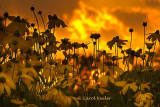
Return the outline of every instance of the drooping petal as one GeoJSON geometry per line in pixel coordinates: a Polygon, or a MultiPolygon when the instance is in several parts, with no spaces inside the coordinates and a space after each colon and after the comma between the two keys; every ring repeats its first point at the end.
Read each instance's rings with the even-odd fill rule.
{"type": "Polygon", "coordinates": [[[0,97],[4,92],[4,87],[3,83],[0,83],[0,97]]]}
{"type": "Polygon", "coordinates": [[[27,80],[34,81],[32,80],[34,79],[29,76],[24,74],[20,76],[22,78],[27,80]]]}
{"type": "Polygon", "coordinates": [[[103,88],[99,88],[98,90],[101,94],[102,95],[106,92],[110,92],[108,90],[103,88]]]}
{"type": "Polygon", "coordinates": [[[140,107],[144,105],[144,102],[137,103],[135,102],[134,101],[134,105],[138,107],[140,107]]]}
{"type": "Polygon", "coordinates": [[[132,83],[131,82],[130,87],[135,93],[137,91],[138,87],[138,85],[137,87],[135,83],[132,83]]]}
{"type": "Polygon", "coordinates": [[[11,102],[15,104],[22,105],[23,103],[23,101],[21,101],[18,99],[11,99],[11,102]]]}
{"type": "Polygon", "coordinates": [[[115,83],[116,86],[121,86],[122,87],[128,82],[124,81],[120,81],[115,83]]]}
{"type": "Polygon", "coordinates": [[[4,83],[4,87],[6,91],[8,96],[10,96],[11,92],[10,88],[5,84],[4,83]]]}
{"type": "Polygon", "coordinates": [[[109,76],[109,81],[113,83],[114,83],[114,78],[111,76],[109,76]]]}
{"type": "Polygon", "coordinates": [[[79,105],[79,100],[78,102],[77,98],[71,96],[71,97],[76,103],[78,107],[79,105]]]}
{"type": "Polygon", "coordinates": [[[127,84],[123,87],[122,91],[123,95],[125,95],[129,87],[129,84],[127,84]]]}
{"type": "Polygon", "coordinates": [[[7,78],[6,83],[10,88],[15,90],[16,88],[16,86],[14,82],[12,81],[14,80],[8,79],[7,78]]]}

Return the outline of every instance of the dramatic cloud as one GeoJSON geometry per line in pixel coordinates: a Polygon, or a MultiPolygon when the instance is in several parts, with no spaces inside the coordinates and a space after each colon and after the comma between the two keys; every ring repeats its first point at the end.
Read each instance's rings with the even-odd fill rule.
{"type": "MultiPolygon", "coordinates": [[[[147,21],[148,25],[146,30],[147,33],[154,32],[160,27],[159,23],[160,21],[160,12],[159,8],[160,0],[0,0],[0,15],[7,11],[11,15],[21,15],[22,17],[27,18],[29,22],[35,22],[34,16],[30,10],[30,6],[34,6],[37,13],[40,9],[43,13],[43,16],[46,24],[47,22],[47,15],[50,14],[52,15],[56,13],[68,26],[68,28],[62,29],[56,29],[56,35],[58,39],[64,38],[65,37],[69,38],[73,41],[85,42],[90,41],[89,37],[91,33],[100,33],[103,39],[101,39],[100,49],[104,48],[108,49],[106,45],[106,41],[111,40],[115,36],[119,35],[121,39],[126,39],[130,40],[130,34],[128,31],[129,27],[134,29],[133,36],[133,48],[143,47],[143,27],[142,25],[143,21],[147,21]],[[138,43],[137,41],[138,38],[138,43]]],[[[41,20],[39,25],[42,25],[41,20]]]]}

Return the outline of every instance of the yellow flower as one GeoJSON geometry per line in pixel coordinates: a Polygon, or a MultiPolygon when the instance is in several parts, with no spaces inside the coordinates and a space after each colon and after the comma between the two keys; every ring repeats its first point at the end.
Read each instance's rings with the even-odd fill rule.
{"type": "Polygon", "coordinates": [[[120,86],[123,87],[122,91],[120,91],[124,94],[122,95],[125,95],[129,88],[133,90],[135,93],[137,91],[138,87],[136,84],[137,83],[132,81],[128,80],[130,81],[120,81],[115,83],[116,86],[120,86]]]}
{"type": "Polygon", "coordinates": [[[22,71],[26,74],[27,74],[32,77],[36,78],[38,75],[34,68],[32,67],[25,67],[20,70],[22,71]]]}
{"type": "Polygon", "coordinates": [[[11,101],[9,102],[19,105],[23,105],[24,101],[25,102],[27,101],[25,99],[21,100],[23,101],[19,100],[19,98],[17,99],[11,99],[11,101]]]}
{"type": "Polygon", "coordinates": [[[102,75],[102,76],[98,78],[98,82],[102,82],[100,83],[103,84],[107,85],[108,81],[112,82],[113,83],[114,83],[114,79],[112,75],[102,75]]]}
{"type": "Polygon", "coordinates": [[[16,16],[10,16],[7,18],[11,21],[12,21],[7,27],[8,31],[12,33],[13,33],[18,30],[23,37],[25,34],[25,33],[29,34],[29,29],[28,28],[29,24],[25,19],[20,17],[21,16],[14,17],[16,16]]]}
{"type": "Polygon", "coordinates": [[[141,90],[147,89],[150,90],[150,87],[148,85],[151,83],[149,82],[145,84],[141,84],[141,86],[140,84],[141,90]]]}
{"type": "Polygon", "coordinates": [[[134,95],[135,99],[136,102],[139,103],[142,101],[143,102],[148,101],[146,100],[151,100],[153,96],[151,93],[144,93],[144,91],[140,92],[138,92],[134,95]]]}
{"type": "Polygon", "coordinates": [[[14,89],[15,91],[16,87],[12,79],[7,75],[2,72],[0,74],[0,97],[4,92],[4,88],[6,91],[8,96],[10,96],[11,92],[11,89],[14,89]]]}
{"type": "Polygon", "coordinates": [[[151,107],[149,106],[153,104],[153,100],[152,99],[153,95],[150,93],[146,93],[143,91],[141,92],[137,92],[134,96],[135,99],[135,103],[134,104],[139,107],[142,106],[147,107],[151,107]]]}
{"type": "Polygon", "coordinates": [[[47,93],[44,95],[42,95],[41,99],[44,100],[48,101],[51,100],[55,100],[56,104],[60,105],[61,106],[69,107],[71,104],[72,100],[74,100],[79,107],[79,102],[75,97],[69,96],[64,95],[64,93],[62,91],[55,88],[49,88],[47,89],[46,90],[47,93]]]}
{"type": "Polygon", "coordinates": [[[58,81],[56,85],[60,85],[62,89],[63,88],[69,87],[69,88],[75,83],[75,79],[71,77],[65,77],[65,75],[61,75],[63,76],[59,76],[57,77],[58,81]]]}
{"type": "Polygon", "coordinates": [[[27,80],[33,81],[33,78],[28,75],[24,74],[22,71],[18,71],[17,74],[17,76],[24,80],[29,81],[27,80]]]}
{"type": "Polygon", "coordinates": [[[25,106],[18,106],[21,107],[38,107],[34,104],[29,104],[25,106]]]}
{"type": "Polygon", "coordinates": [[[38,107],[34,104],[28,104],[26,100],[25,99],[21,100],[18,99],[20,98],[16,99],[12,99],[11,102],[12,103],[17,104],[15,105],[19,105],[19,107],[38,107]]]}
{"type": "Polygon", "coordinates": [[[138,103],[134,102],[134,105],[138,107],[151,107],[151,105],[152,105],[154,101],[153,100],[149,100],[145,102],[142,102],[138,103]]]}
{"type": "Polygon", "coordinates": [[[30,42],[25,40],[23,37],[19,36],[18,37],[16,36],[10,35],[6,37],[3,42],[3,45],[5,45],[9,44],[11,49],[15,52],[16,51],[19,49],[22,50],[26,50],[30,48],[32,46],[30,42]]]}
{"type": "Polygon", "coordinates": [[[90,85],[86,88],[90,89],[94,89],[99,91],[101,95],[102,93],[102,95],[106,92],[110,92],[106,89],[104,88],[107,87],[107,84],[96,83],[91,85],[90,85]]]}

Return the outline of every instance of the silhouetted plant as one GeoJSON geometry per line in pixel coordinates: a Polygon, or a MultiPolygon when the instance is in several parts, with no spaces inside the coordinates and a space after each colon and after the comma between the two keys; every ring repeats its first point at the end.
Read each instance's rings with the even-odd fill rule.
{"type": "Polygon", "coordinates": [[[132,37],[133,29],[131,28],[130,27],[129,31],[131,34],[130,46],[131,49],[132,40],[132,37]]]}
{"type": "Polygon", "coordinates": [[[40,34],[40,30],[38,21],[37,17],[35,13],[35,9],[36,8],[32,7],[30,8],[34,15],[36,20],[39,32],[39,36],[40,34]]]}
{"type": "Polygon", "coordinates": [[[6,25],[6,21],[9,15],[8,12],[5,12],[3,16],[4,16],[5,20],[5,27],[6,25]]]}
{"type": "MultiPolygon", "coordinates": [[[[68,107],[71,106],[90,106],[94,104],[96,106],[123,106],[127,103],[127,106],[147,106],[158,106],[159,101],[159,97],[158,93],[160,93],[159,86],[160,82],[159,78],[160,78],[159,72],[160,70],[159,66],[153,66],[153,55],[154,57],[154,62],[159,61],[159,51],[155,51],[156,41],[160,41],[159,29],[154,33],[148,33],[150,34],[147,38],[152,42],[145,42],[145,28],[148,24],[143,21],[144,31],[144,47],[135,51],[131,46],[132,44],[132,35],[133,29],[130,29],[131,37],[130,48],[126,49],[122,48],[126,45],[127,40],[123,40],[116,36],[112,40],[107,42],[107,46],[111,49],[115,46],[115,54],[110,53],[106,50],[99,50],[99,40],[101,36],[99,33],[91,34],[90,37],[92,42],[83,43],[73,42],[72,44],[70,38],[61,38],[61,42],[58,41],[55,35],[55,27],[67,27],[64,22],[55,15],[48,15],[49,22],[48,23],[48,29],[46,29],[42,32],[38,34],[35,24],[29,23],[23,18],[19,16],[10,16],[6,13],[4,17],[0,17],[0,101],[1,99],[0,106],[35,106],[42,107],[47,106],[51,107],[64,106],[68,107]],[[89,98],[93,96],[102,97],[111,97],[111,101],[84,101],[76,97],[85,96],[89,98]],[[86,50],[89,49],[89,44],[92,43],[94,47],[92,55],[89,55],[86,50]],[[119,63],[121,60],[125,66],[123,71],[119,63]],[[5,19],[12,21],[8,25],[4,24],[5,19]],[[143,59],[146,62],[143,66],[140,64],[143,59]],[[33,32],[29,32],[30,25],[33,29],[33,32]],[[63,53],[64,57],[62,58],[58,52],[63,53]],[[122,58],[119,53],[119,49],[121,49],[122,58]],[[79,53],[81,48],[85,52],[79,53]],[[61,58],[60,59],[56,58],[58,54],[61,58]],[[130,70],[130,63],[132,66],[132,70],[130,70]],[[134,63],[136,57],[136,66],[134,63]],[[138,59],[140,60],[139,65],[138,64],[138,59]],[[145,45],[147,49],[145,52],[145,45]],[[126,66],[128,70],[125,70],[126,66]]],[[[45,25],[42,16],[42,11],[37,12],[41,17],[45,28],[45,25]]],[[[34,7],[31,8],[37,20],[34,7]]]]}
{"type": "Polygon", "coordinates": [[[45,29],[45,25],[42,15],[42,11],[38,11],[38,13],[41,17],[44,27],[44,31],[45,29]]]}

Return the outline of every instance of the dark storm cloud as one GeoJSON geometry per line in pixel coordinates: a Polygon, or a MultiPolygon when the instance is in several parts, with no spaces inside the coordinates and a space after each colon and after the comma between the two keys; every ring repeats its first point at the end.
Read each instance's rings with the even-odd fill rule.
{"type": "Polygon", "coordinates": [[[145,0],[145,4],[148,6],[155,8],[159,8],[160,4],[160,1],[158,0],[145,0]]]}
{"type": "Polygon", "coordinates": [[[138,13],[132,12],[128,13],[130,12],[120,11],[122,10],[118,10],[114,12],[113,15],[117,17],[120,21],[124,23],[125,26],[131,27],[135,29],[135,31],[140,32],[142,29],[143,31],[143,26],[142,25],[143,21],[146,21],[147,19],[147,15],[142,13],[138,13]]]}
{"type": "Polygon", "coordinates": [[[0,11],[0,15],[3,15],[4,12],[9,12],[11,16],[12,15],[21,15],[21,16],[26,18],[30,20],[34,19],[33,18],[33,16],[30,10],[30,7],[33,6],[34,6],[36,10],[34,11],[38,12],[40,10],[42,11],[44,16],[45,20],[47,19],[47,15],[50,14],[55,14],[55,13],[59,15],[61,17],[63,14],[64,13],[68,14],[70,17],[74,9],[78,7],[78,0],[1,0],[0,3],[1,6],[0,11]]]}

